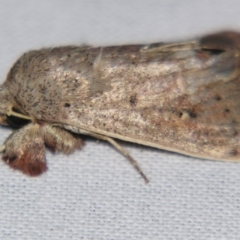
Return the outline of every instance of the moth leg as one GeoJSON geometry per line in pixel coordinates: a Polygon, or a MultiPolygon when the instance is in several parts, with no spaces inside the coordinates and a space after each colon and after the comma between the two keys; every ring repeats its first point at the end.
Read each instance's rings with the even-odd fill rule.
{"type": "Polygon", "coordinates": [[[80,139],[78,135],[71,133],[66,130],[59,127],[57,127],[49,125],[43,125],[42,128],[44,141],[47,147],[48,147],[53,151],[61,151],[67,154],[71,153],[72,152],[77,149],[81,149],[84,144],[82,140],[83,139],[80,139]]]}
{"type": "Polygon", "coordinates": [[[112,138],[103,136],[103,138],[102,139],[107,141],[111,144],[123,154],[129,161],[137,171],[142,177],[146,183],[149,183],[149,180],[148,179],[141,169],[137,161],[129,154],[127,150],[120,145],[113,139],[112,138]]]}
{"type": "Polygon", "coordinates": [[[129,161],[136,170],[139,173],[146,183],[149,183],[149,181],[148,179],[141,169],[137,161],[130,155],[126,149],[121,146],[113,139],[109,137],[95,133],[83,130],[82,133],[86,134],[99,139],[107,141],[122,153],[129,161]]]}
{"type": "Polygon", "coordinates": [[[20,129],[14,132],[8,137],[4,143],[4,145],[1,149],[3,152],[2,157],[3,161],[7,163],[11,167],[15,169],[21,170],[22,172],[31,176],[36,176],[41,174],[48,169],[47,168],[45,156],[45,148],[44,143],[41,132],[40,125],[31,123],[20,129]]]}

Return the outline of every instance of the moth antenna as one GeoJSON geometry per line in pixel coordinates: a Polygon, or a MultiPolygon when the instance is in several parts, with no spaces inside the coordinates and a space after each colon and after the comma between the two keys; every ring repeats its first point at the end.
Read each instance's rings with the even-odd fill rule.
{"type": "Polygon", "coordinates": [[[28,120],[32,121],[33,119],[31,117],[24,115],[20,113],[15,112],[10,109],[8,113],[6,114],[9,116],[13,116],[28,120]]]}

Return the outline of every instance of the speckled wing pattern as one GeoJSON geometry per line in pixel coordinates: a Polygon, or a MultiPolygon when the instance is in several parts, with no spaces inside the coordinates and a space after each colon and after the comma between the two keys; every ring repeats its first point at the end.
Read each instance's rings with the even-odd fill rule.
{"type": "MultiPolygon", "coordinates": [[[[239,145],[240,131],[239,127],[240,117],[240,102],[239,98],[240,88],[239,63],[240,34],[235,32],[221,32],[192,41],[167,44],[158,43],[147,45],[130,45],[96,48],[87,46],[83,47],[70,46],[37,50],[25,53],[14,65],[8,75],[7,79],[0,89],[0,123],[5,124],[9,123],[9,115],[27,116],[32,123],[38,125],[44,143],[54,149],[68,153],[82,146],[82,141],[75,134],[85,134],[108,140],[115,138],[203,158],[221,160],[240,160],[240,149],[239,145]],[[64,146],[64,137],[68,135],[68,145],[64,146]]],[[[13,136],[13,140],[18,141],[17,137],[13,136]]]]}
{"type": "MultiPolygon", "coordinates": [[[[178,152],[203,158],[225,160],[240,160],[239,136],[240,132],[239,126],[240,118],[240,104],[239,51],[236,42],[232,43],[232,48],[227,48],[223,38],[223,43],[215,48],[211,46],[207,38],[194,44],[161,46],[151,45],[147,47],[139,46],[132,46],[98,50],[98,61],[93,68],[96,74],[86,80],[86,98],[71,96],[64,99],[71,107],[62,108],[63,116],[60,122],[68,124],[67,129],[75,131],[77,127],[112,137],[178,152]],[[95,81],[99,81],[97,92],[91,84],[95,85],[95,81]]],[[[226,38],[230,36],[226,34],[226,38]]]]}

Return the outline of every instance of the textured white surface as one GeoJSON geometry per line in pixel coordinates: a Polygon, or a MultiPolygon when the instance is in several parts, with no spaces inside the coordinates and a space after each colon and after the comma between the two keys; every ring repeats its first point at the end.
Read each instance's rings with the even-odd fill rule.
{"type": "MultiPolygon", "coordinates": [[[[57,240],[64,239],[105,240],[136,239],[140,240],[177,239],[239,239],[240,211],[240,164],[199,160],[172,153],[127,143],[122,143],[139,162],[150,180],[150,184],[146,185],[123,157],[107,144],[90,139],[82,151],[69,156],[47,153],[49,171],[38,178],[30,178],[10,169],[0,161],[0,239],[48,239],[57,240]]],[[[99,1],[65,1],[61,0],[24,1],[10,0],[1,3],[0,14],[0,76],[3,82],[9,69],[18,56],[25,51],[46,46],[87,43],[97,45],[151,42],[182,39],[229,27],[240,30],[240,2],[236,0],[208,1],[209,0],[195,1],[143,0],[139,1],[129,0],[99,1]]],[[[11,131],[1,127],[0,142],[3,142],[11,131]]]]}

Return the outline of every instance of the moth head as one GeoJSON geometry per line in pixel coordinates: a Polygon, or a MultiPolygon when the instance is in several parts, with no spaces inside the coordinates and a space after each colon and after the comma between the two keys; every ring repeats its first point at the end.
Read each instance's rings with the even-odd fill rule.
{"type": "Polygon", "coordinates": [[[29,123],[31,119],[23,114],[16,108],[14,106],[13,102],[14,102],[11,97],[5,86],[0,86],[0,124],[3,125],[9,125],[14,128],[19,128],[29,123]]]}
{"type": "Polygon", "coordinates": [[[12,107],[12,102],[11,97],[7,89],[3,84],[1,87],[0,85],[0,124],[3,125],[9,125],[7,121],[7,115],[9,111],[12,107]]]}

